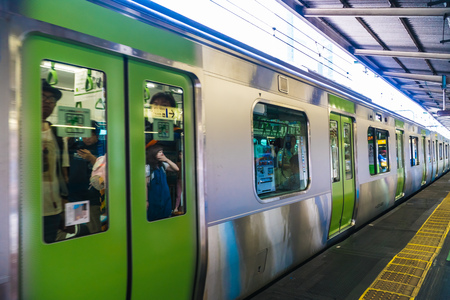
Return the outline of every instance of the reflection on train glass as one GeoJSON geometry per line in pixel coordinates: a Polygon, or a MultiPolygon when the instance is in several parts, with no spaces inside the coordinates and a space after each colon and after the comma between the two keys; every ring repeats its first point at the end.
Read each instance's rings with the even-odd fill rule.
{"type": "Polygon", "coordinates": [[[105,118],[106,102],[104,94],[104,85],[105,77],[103,72],[45,60],[41,64],[42,102],[42,179],[43,231],[44,241],[48,243],[105,231],[108,227],[108,217],[106,203],[106,188],[97,189],[91,183],[92,170],[98,158],[102,158],[106,153],[106,122],[105,118]]]}
{"type": "Polygon", "coordinates": [[[183,198],[184,176],[182,160],[184,144],[183,135],[183,90],[177,87],[146,81],[144,84],[144,107],[143,105],[145,120],[146,164],[147,204],[147,221],[153,221],[183,214],[186,212],[186,206],[183,198]]]}
{"type": "Polygon", "coordinates": [[[307,122],[305,114],[302,112],[269,104],[257,103],[253,111],[253,136],[254,152],[255,184],[256,192],[261,199],[265,199],[303,190],[307,187],[309,174],[307,156],[308,158],[307,129],[307,122]]]}

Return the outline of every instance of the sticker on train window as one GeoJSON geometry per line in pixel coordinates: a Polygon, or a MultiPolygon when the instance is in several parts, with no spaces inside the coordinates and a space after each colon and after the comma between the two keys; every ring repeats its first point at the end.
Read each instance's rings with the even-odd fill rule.
{"type": "Polygon", "coordinates": [[[253,112],[253,142],[255,189],[258,196],[262,199],[277,197],[281,195],[306,190],[309,181],[307,121],[306,115],[302,112],[269,104],[259,103],[255,105],[253,112]]]}
{"type": "Polygon", "coordinates": [[[145,124],[144,134],[145,138],[146,158],[145,165],[146,175],[146,217],[149,222],[177,216],[184,215],[186,211],[183,189],[184,188],[183,155],[184,144],[183,133],[183,90],[177,87],[172,86],[149,81],[144,82],[144,94],[143,105],[145,124]]]}
{"type": "Polygon", "coordinates": [[[80,201],[78,202],[70,202],[65,204],[65,226],[71,226],[73,225],[89,223],[90,222],[89,201],[80,201]]]}
{"type": "Polygon", "coordinates": [[[106,171],[106,156],[107,144],[105,74],[101,71],[54,61],[44,60],[40,66],[40,75],[42,110],[42,129],[41,133],[42,149],[42,189],[43,239],[45,243],[50,243],[107,231],[109,222],[108,217],[106,171]]]}

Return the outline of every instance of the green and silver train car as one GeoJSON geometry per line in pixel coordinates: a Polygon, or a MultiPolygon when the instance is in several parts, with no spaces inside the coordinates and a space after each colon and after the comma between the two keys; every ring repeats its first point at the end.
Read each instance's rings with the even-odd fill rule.
{"type": "Polygon", "coordinates": [[[0,299],[243,299],[385,211],[449,170],[448,140],[373,103],[367,98],[316,74],[295,68],[183,18],[148,1],[78,0],[2,0],[0,4],[0,135],[3,152],[0,158],[0,299]]]}

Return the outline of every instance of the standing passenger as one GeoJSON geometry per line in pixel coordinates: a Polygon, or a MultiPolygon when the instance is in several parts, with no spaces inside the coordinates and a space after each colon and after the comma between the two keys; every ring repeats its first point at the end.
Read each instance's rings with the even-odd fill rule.
{"type": "Polygon", "coordinates": [[[167,181],[166,174],[166,170],[175,172],[179,171],[178,166],[164,155],[162,146],[156,144],[147,148],[147,164],[146,168],[147,184],[147,220],[152,221],[170,217],[172,210],[172,205],[169,187],[167,181]]]}
{"type": "Polygon", "coordinates": [[[98,156],[104,155],[99,152],[98,125],[96,121],[91,121],[91,125],[94,129],[90,132],[91,137],[83,137],[81,141],[76,142],[69,148],[70,160],[70,168],[68,188],[69,188],[69,202],[75,202],[89,200],[89,215],[90,213],[89,223],[87,223],[87,228],[91,234],[101,231],[101,224],[100,219],[101,213],[100,209],[101,199],[101,195],[99,191],[91,186],[90,181],[92,170],[98,156]]]}
{"type": "Polygon", "coordinates": [[[178,215],[183,214],[183,212],[179,210],[181,202],[182,190],[182,175],[181,171],[182,165],[182,151],[179,151],[178,155],[178,159],[176,164],[179,170],[177,172],[177,177],[176,196],[175,206],[174,208],[173,215],[178,215]]]}
{"type": "Polygon", "coordinates": [[[62,197],[67,197],[67,190],[66,183],[63,176],[63,168],[69,166],[63,166],[62,161],[63,142],[62,138],[57,136],[55,128],[51,127],[51,123],[45,120],[52,114],[57,102],[63,95],[60,90],[51,86],[44,78],[41,82],[42,88],[41,94],[42,108],[42,123],[41,127],[43,172],[42,176],[43,184],[43,226],[44,242],[51,243],[56,240],[57,231],[61,221],[61,213],[63,209],[62,197]]]}

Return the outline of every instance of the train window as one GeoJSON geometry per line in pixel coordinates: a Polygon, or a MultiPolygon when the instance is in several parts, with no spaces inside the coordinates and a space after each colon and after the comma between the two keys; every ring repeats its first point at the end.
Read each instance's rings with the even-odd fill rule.
{"type": "Polygon", "coordinates": [[[46,243],[50,243],[76,237],[102,232],[108,230],[108,223],[106,169],[107,161],[106,157],[107,141],[105,79],[105,74],[100,71],[47,60],[43,60],[41,65],[42,137],[42,174],[43,238],[46,243]]]}
{"type": "Polygon", "coordinates": [[[171,86],[154,82],[146,81],[143,86],[144,90],[144,99],[143,103],[145,122],[146,173],[147,195],[146,215],[149,222],[185,214],[186,210],[185,202],[183,199],[183,155],[184,144],[183,135],[183,91],[180,87],[171,86]]]}
{"type": "Polygon", "coordinates": [[[332,168],[332,172],[331,176],[332,178],[332,182],[336,182],[340,181],[340,170],[339,147],[338,140],[339,142],[338,129],[338,122],[334,120],[330,120],[330,140],[331,154],[332,168]]]}
{"type": "Polygon", "coordinates": [[[258,195],[261,199],[265,199],[303,190],[307,187],[309,178],[308,155],[307,119],[305,113],[295,110],[264,103],[257,103],[253,112],[253,133],[254,155],[255,188],[258,195]]]}
{"type": "Polygon", "coordinates": [[[439,143],[439,160],[443,160],[443,144],[441,143],[439,143]]]}
{"type": "Polygon", "coordinates": [[[418,137],[414,137],[410,136],[409,143],[410,141],[410,160],[411,166],[414,166],[419,165],[418,146],[418,137]]]}
{"type": "Polygon", "coordinates": [[[389,133],[388,131],[369,127],[368,130],[368,139],[369,161],[369,170],[371,175],[388,172],[390,169],[389,152],[388,141],[389,133]]]}

